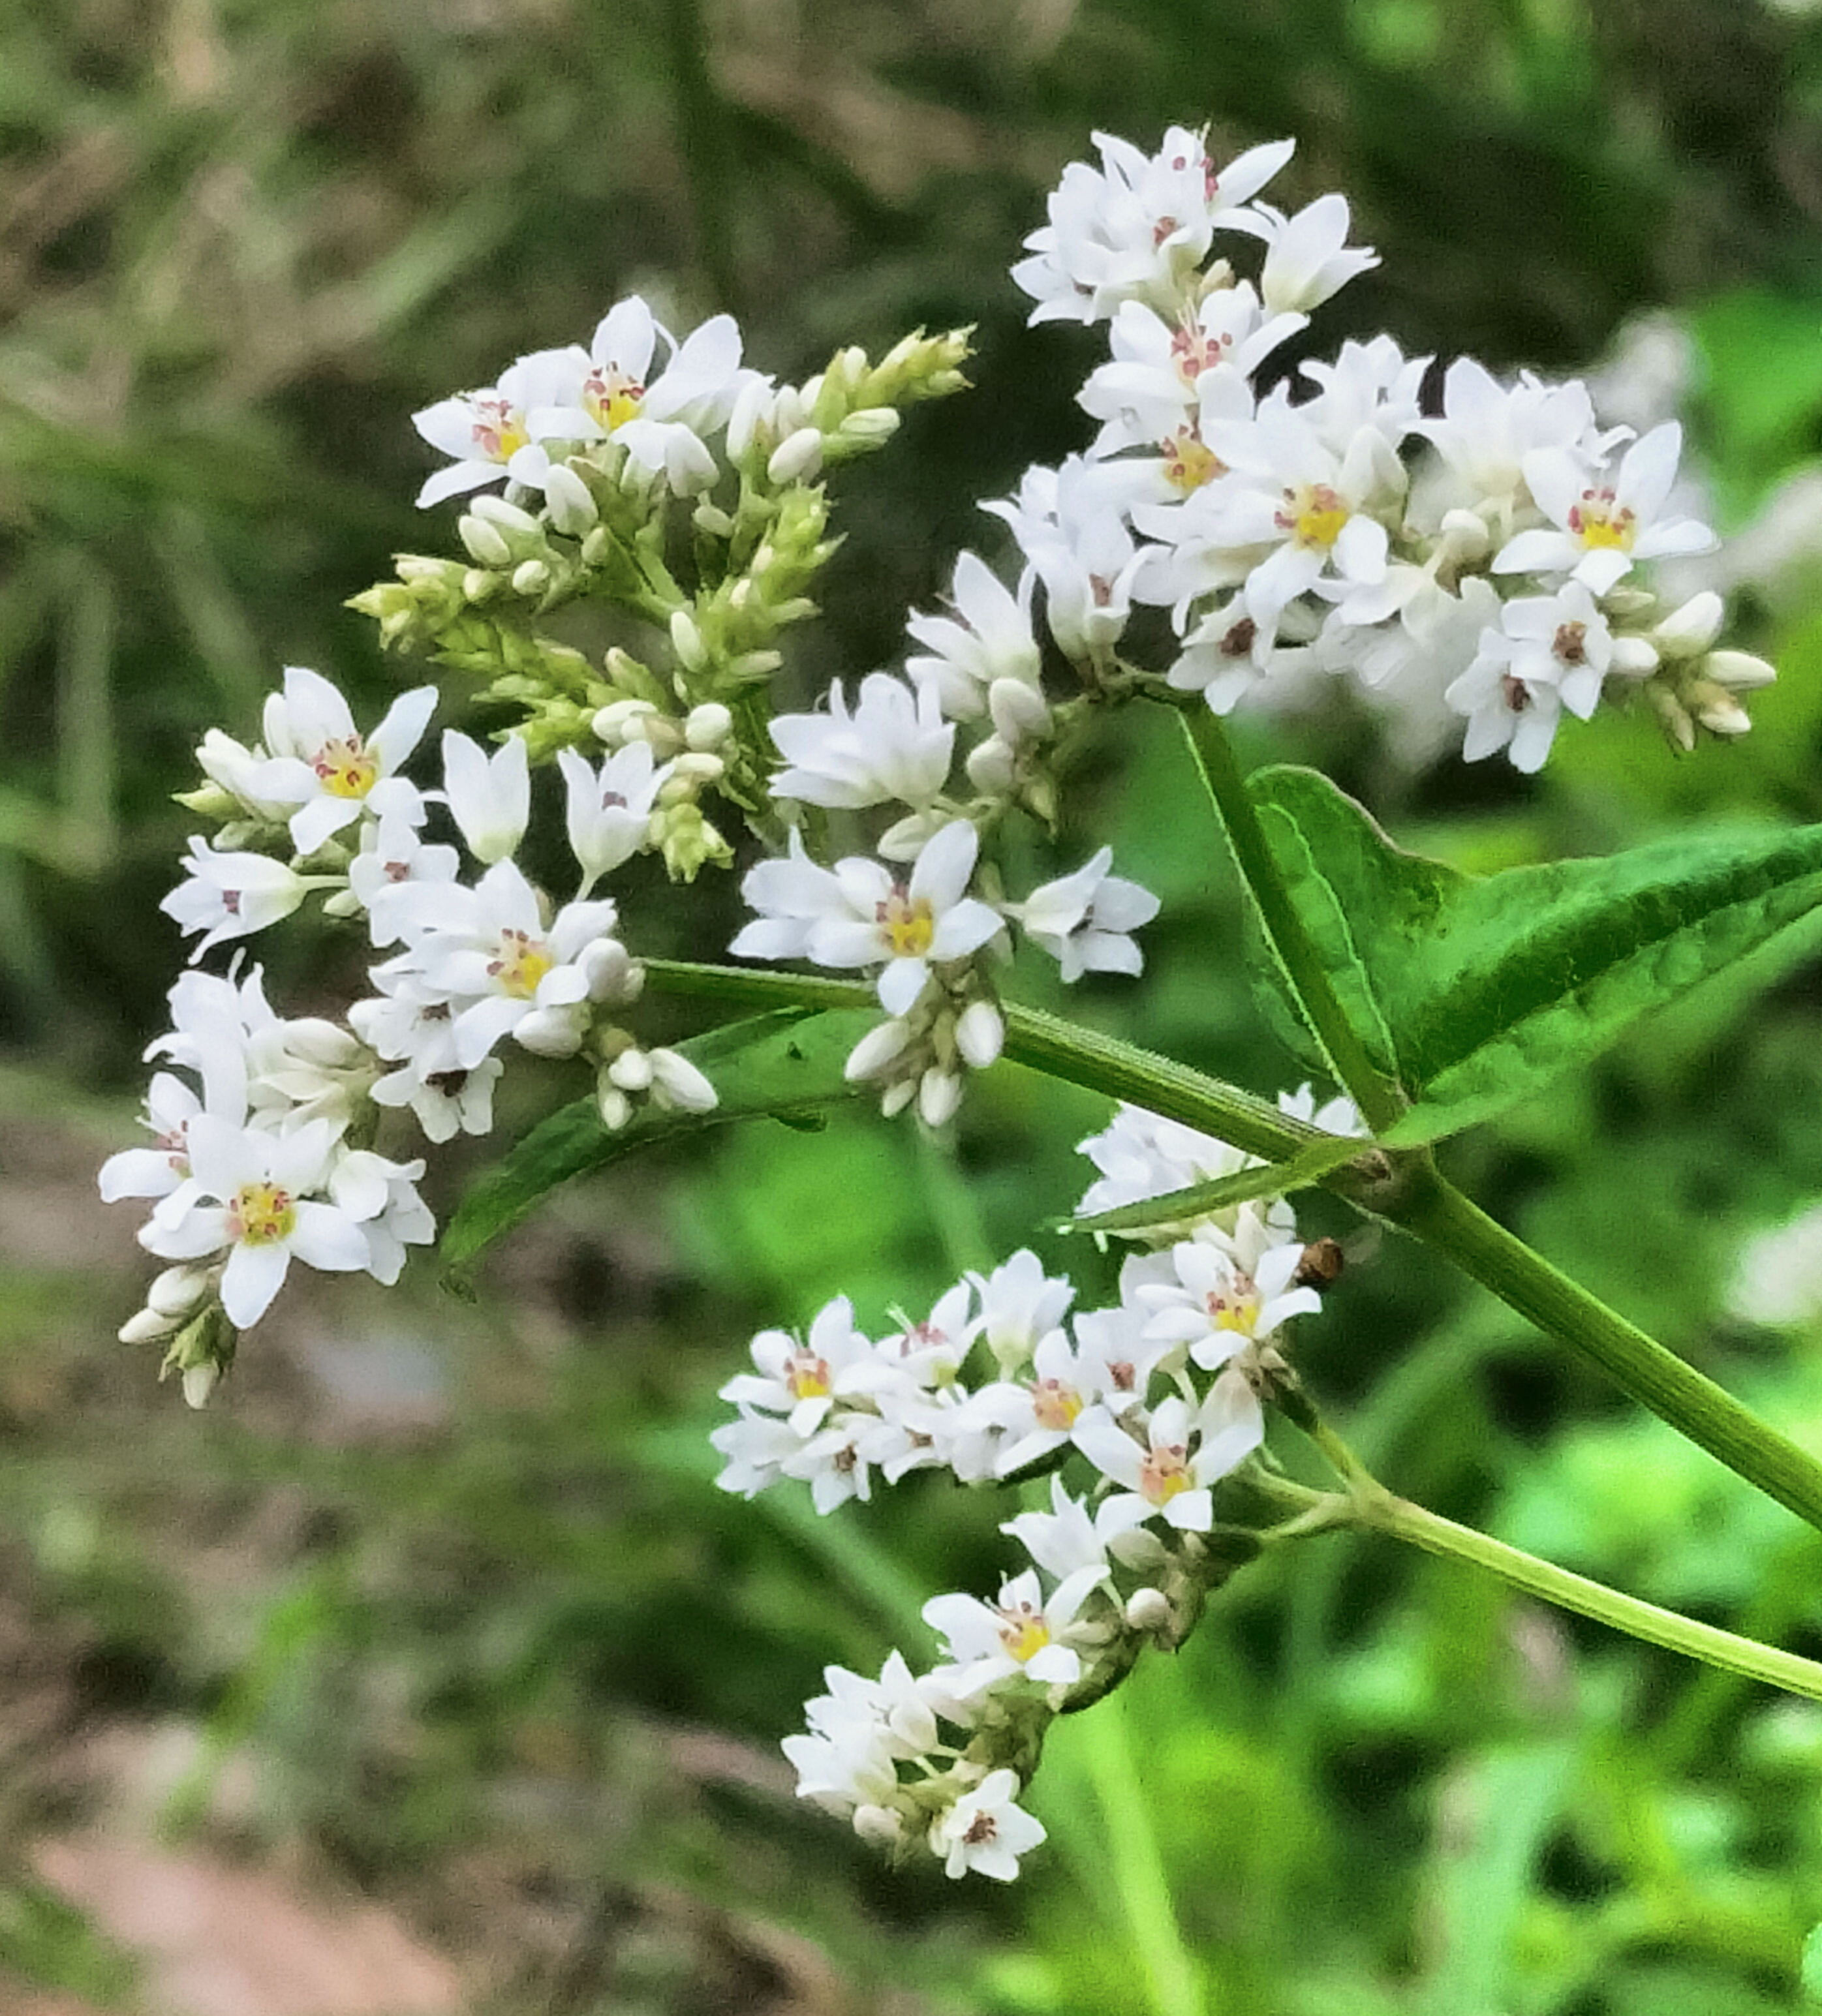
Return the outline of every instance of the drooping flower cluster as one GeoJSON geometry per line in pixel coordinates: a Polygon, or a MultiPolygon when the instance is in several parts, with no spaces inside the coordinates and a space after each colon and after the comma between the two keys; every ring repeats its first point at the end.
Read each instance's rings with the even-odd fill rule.
{"type": "MultiPolygon", "coordinates": [[[[882,1338],[864,1335],[845,1297],[826,1305],[801,1337],[769,1330],[752,1341],[753,1368],[722,1388],[737,1413],[711,1438],[725,1459],[722,1487],[748,1496],[787,1481],[807,1484],[821,1514],[920,1469],[945,1469],[964,1484],[1007,1481],[1050,1471],[1050,1510],[1025,1511],[1003,1525],[1030,1557],[988,1602],[963,1593],[934,1597],[924,1610],[945,1656],[919,1676],[895,1652],[877,1683],[832,1667],[829,1695],[809,1704],[808,1733],[785,1742],[806,1796],[876,1843],[907,1853],[923,1845],[955,1876],[970,1868],[1004,1880],[1043,1831],[1015,1802],[1051,1717],[1101,1694],[1147,1643],[1179,1643],[1228,1564],[1216,1540],[1217,1489],[1262,1443],[1265,1402],[1289,1372],[1284,1348],[1292,1320],[1320,1309],[1314,1268],[1285,1200],[1269,1197],[1151,1230],[1122,1267],[1114,1305],[1071,1314],[1077,1290],[1028,1251],[945,1291],[924,1320],[903,1318],[882,1338]]],[[[1078,1207],[1084,1214],[1163,1194],[1257,1165],[1213,1139],[1128,1106],[1082,1149],[1103,1173],[1078,1207]]],[[[1344,1100],[1322,1109],[1325,1130],[1355,1134],[1358,1118],[1344,1100]]],[[[1312,1117],[1307,1089],[1281,1103],[1300,1120],[1312,1117]]]]}

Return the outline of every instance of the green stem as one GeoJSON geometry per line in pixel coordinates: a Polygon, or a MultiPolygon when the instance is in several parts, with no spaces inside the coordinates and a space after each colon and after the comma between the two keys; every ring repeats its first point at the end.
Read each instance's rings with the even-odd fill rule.
{"type": "Polygon", "coordinates": [[[1548,1334],[1567,1343],[1602,1370],[1627,1392],[1716,1459],[1815,1527],[1822,1528],[1822,1463],[1759,1419],[1732,1395],[1556,1269],[1439,1175],[1408,1184],[1388,1213],[1548,1334]]]}
{"type": "Polygon", "coordinates": [[[1126,1723],[1127,1705],[1123,1696],[1104,1702],[1084,1738],[1088,1769],[1106,1831],[1114,1883],[1147,1979],[1151,2004],[1159,2016],[1201,2016],[1206,2007],[1201,1978],[1184,1943],[1145,1789],[1132,1753],[1126,1723]]]}
{"type": "Polygon", "coordinates": [[[1812,1699],[1822,1700],[1822,1664],[1750,1640],[1633,1597],[1539,1559],[1376,1487],[1353,1492],[1357,1522],[1441,1557],[1469,1562],[1534,1597],[1721,1669],[1812,1699]]]}
{"type": "MultiPolygon", "coordinates": [[[[1353,1162],[1317,1179],[1320,1184],[1425,1240],[1540,1329],[1569,1345],[1677,1431],[1813,1526],[1822,1530],[1822,1464],[1680,1358],[1557,1270],[1438,1175],[1426,1155],[1399,1155],[1389,1181],[1374,1180],[1353,1162]]],[[[1273,1161],[1284,1161],[1329,1137],[1237,1088],[1134,1046],[1035,1010],[1007,1005],[1006,1057],[1059,1078],[1177,1119],[1273,1161]]],[[[653,986],[764,1007],[794,1004],[811,1010],[868,1005],[875,997],[865,983],[656,959],[644,963],[653,986]]]]}
{"type": "Polygon", "coordinates": [[[1404,1109],[1398,1089],[1375,1064],[1344,1010],[1313,941],[1309,937],[1279,871],[1222,721],[1204,705],[1180,711],[1185,735],[1219,817],[1236,864],[1257,909],[1269,945],[1341,1084],[1347,1089],[1375,1133],[1389,1129],[1404,1109]]]}

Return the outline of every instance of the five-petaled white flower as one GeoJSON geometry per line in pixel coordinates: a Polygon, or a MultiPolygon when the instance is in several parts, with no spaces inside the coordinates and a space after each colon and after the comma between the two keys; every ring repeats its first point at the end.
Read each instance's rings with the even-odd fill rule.
{"type": "Polygon", "coordinates": [[[437,700],[435,686],[419,687],[400,697],[365,739],[355,728],[346,699],[330,682],[305,667],[290,667],[285,671],[283,692],[268,697],[262,725],[268,760],[259,766],[254,782],[262,798],[295,805],[288,821],[293,844],[300,856],[308,856],[365,812],[414,825],[422,821],[422,801],[416,787],[396,773],[420,740],[437,700]]]}
{"type": "Polygon", "coordinates": [[[900,882],[883,863],[862,857],[848,858],[827,870],[811,860],[794,829],[787,857],[762,862],[750,872],[741,886],[744,899],[760,916],[741,931],[730,948],[736,956],[770,959],[800,957],[837,970],[879,967],[877,995],[890,1015],[902,1016],[918,1000],[930,979],[932,967],[963,960],[979,950],[1003,929],[1001,916],[992,906],[966,895],[978,852],[978,835],[972,824],[960,819],[944,826],[924,846],[906,882],[900,882]]]}
{"type": "Polygon", "coordinates": [[[1023,902],[1004,905],[1035,944],[1059,961],[1064,981],[1073,982],[1088,972],[1116,972],[1136,976],[1143,970],[1143,955],[1129,934],[1155,918],[1160,905],[1157,897],[1135,882],[1109,874],[1113,849],[1104,845],[1075,873],[1042,885],[1023,902]]]}

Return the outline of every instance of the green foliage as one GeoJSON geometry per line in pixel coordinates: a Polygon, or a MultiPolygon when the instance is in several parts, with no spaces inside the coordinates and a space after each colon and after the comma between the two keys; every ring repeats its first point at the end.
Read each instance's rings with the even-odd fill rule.
{"type": "Polygon", "coordinates": [[[647,1105],[618,1131],[604,1125],[593,1097],[575,1101],[535,1127],[470,1187],[442,1236],[441,1251],[446,1266],[460,1269],[528,1214],[553,1188],[657,1141],[679,1138],[738,1120],[766,1116],[794,1121],[855,1093],[856,1088],[843,1077],[842,1067],[857,1040],[878,1018],[865,1009],[806,1016],[784,1010],[722,1026],[676,1046],[678,1051],[708,1076],[718,1093],[717,1107],[708,1112],[686,1112],[647,1105]]]}
{"type": "Polygon", "coordinates": [[[1402,1145],[1435,1139],[1489,1118],[1608,1049],[1634,1021],[1752,953],[1822,904],[1822,827],[1766,833],[1699,833],[1593,860],[1557,862],[1474,878],[1395,848],[1363,809],[1316,772],[1283,766],[1251,779],[1271,847],[1347,1013],[1375,1060],[1417,1102],[1388,1137],[1402,1145]]]}

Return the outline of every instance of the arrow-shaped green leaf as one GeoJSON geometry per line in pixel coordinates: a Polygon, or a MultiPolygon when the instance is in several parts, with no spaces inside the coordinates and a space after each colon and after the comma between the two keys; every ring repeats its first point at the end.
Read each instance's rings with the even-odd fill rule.
{"type": "Polygon", "coordinates": [[[1315,772],[1287,766],[1260,772],[1249,781],[1274,858],[1346,1012],[1376,1059],[1394,1071],[1413,1108],[1382,1137],[1392,1147],[1433,1140],[1489,1118],[1613,1044],[1637,1018],[1745,956],[1822,905],[1822,827],[1696,833],[1648,844],[1604,859],[1569,860],[1475,879],[1398,848],[1360,806],[1315,772]]]}

